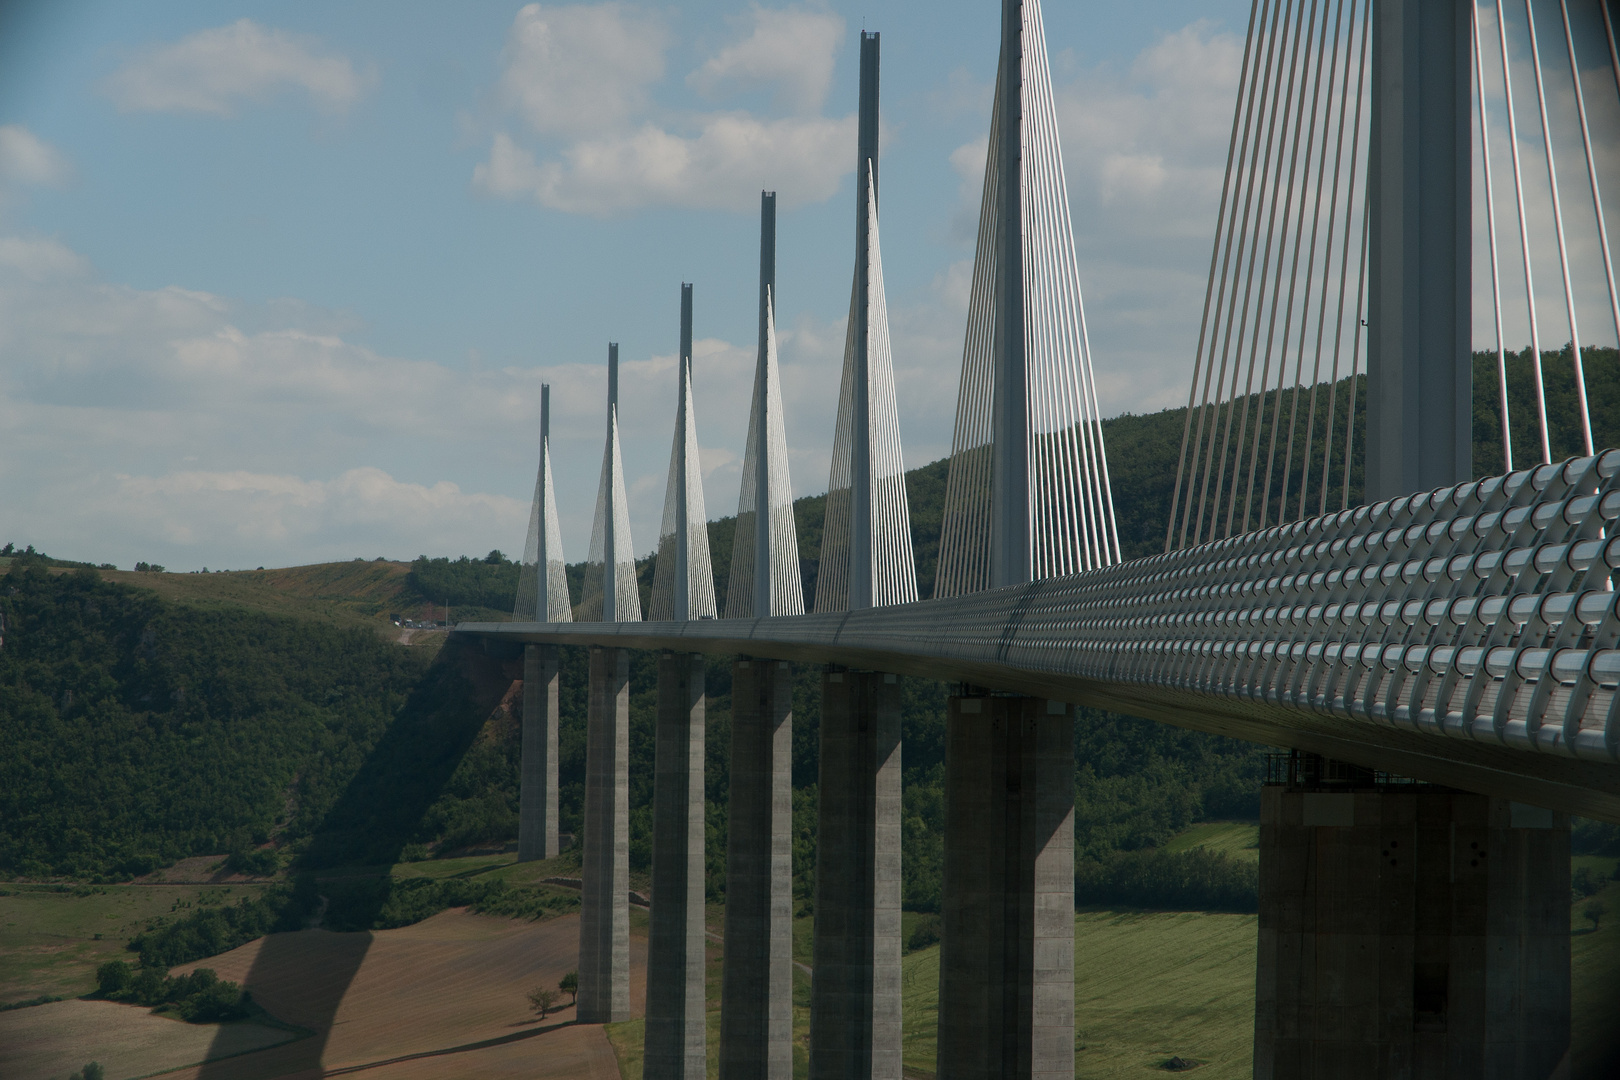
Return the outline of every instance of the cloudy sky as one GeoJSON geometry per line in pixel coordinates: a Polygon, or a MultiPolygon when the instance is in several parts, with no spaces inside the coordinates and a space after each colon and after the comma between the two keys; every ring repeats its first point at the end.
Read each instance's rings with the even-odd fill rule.
{"type": "MultiPolygon", "coordinates": [[[[796,493],[825,490],[851,268],[857,36],[862,27],[883,32],[883,246],[906,459],[917,466],[948,452],[997,43],[997,3],[629,4],[84,2],[0,7],[0,537],[70,558],[193,569],[521,550],[533,481],[540,383],[552,384],[553,452],[569,557],[583,557],[600,464],[607,341],[621,343],[624,450],[637,549],[654,546],[673,421],[679,282],[695,282],[697,407],[710,517],[734,512],[753,358],[759,189],[779,192],[778,313],[796,493]]],[[[1185,395],[1248,7],[1232,1],[1075,2],[1051,4],[1045,15],[1087,311],[1105,413],[1163,409],[1185,395]]]]}

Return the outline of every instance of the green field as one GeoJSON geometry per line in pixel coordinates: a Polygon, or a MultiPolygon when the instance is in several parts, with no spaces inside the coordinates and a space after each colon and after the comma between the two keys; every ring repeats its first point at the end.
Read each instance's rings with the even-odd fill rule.
{"type": "Polygon", "coordinates": [[[1202,848],[1216,852],[1223,852],[1231,858],[1259,862],[1259,824],[1254,822],[1227,822],[1217,821],[1196,824],[1178,834],[1163,845],[1164,850],[1174,852],[1202,848]]]}
{"type": "Polygon", "coordinates": [[[109,959],[126,958],[125,943],[156,919],[183,916],[204,905],[228,905],[260,891],[255,885],[104,885],[88,886],[25,884],[0,885],[0,1004],[48,996],[79,996],[95,989],[95,967],[109,959]]]}
{"type": "MultiPolygon", "coordinates": [[[[1246,1078],[1251,1072],[1255,916],[1226,914],[1087,912],[1076,915],[1077,1078],[1138,1075],[1176,1054],[1203,1063],[1200,1076],[1246,1078]]],[[[903,959],[904,1064],[907,1076],[932,1075],[935,1068],[939,949],[933,945],[903,959]]],[[[796,966],[794,978],[794,1076],[808,1076],[809,976],[796,966]]],[[[721,949],[711,937],[707,980],[709,1077],[718,1076],[721,949]]],[[[608,1026],[624,1080],[642,1080],[642,1020],[608,1026]]],[[[810,959],[811,919],[795,919],[795,960],[808,965],[810,959]]],[[[724,916],[711,907],[709,930],[720,935],[724,916]]]]}
{"type": "MultiPolygon", "coordinates": [[[[1092,911],[1077,914],[1075,927],[1076,1013],[1076,1077],[1137,1076],[1176,1055],[1202,1063],[1199,1076],[1239,1078],[1251,1075],[1256,916],[1252,915],[1092,911]]],[[[908,955],[903,962],[904,1062],[908,1072],[934,1072],[938,998],[939,951],[937,946],[908,955]]]]}
{"type": "Polygon", "coordinates": [[[1607,1047],[1609,1065],[1620,1065],[1620,1056],[1615,1056],[1617,997],[1620,993],[1620,881],[1613,881],[1617,859],[1610,857],[1578,856],[1572,861],[1576,867],[1587,866],[1610,882],[1592,900],[1600,901],[1606,911],[1596,931],[1583,913],[1590,900],[1577,900],[1572,906],[1572,1039],[1577,1077],[1603,1075],[1596,1071],[1596,1062],[1607,1047]]]}

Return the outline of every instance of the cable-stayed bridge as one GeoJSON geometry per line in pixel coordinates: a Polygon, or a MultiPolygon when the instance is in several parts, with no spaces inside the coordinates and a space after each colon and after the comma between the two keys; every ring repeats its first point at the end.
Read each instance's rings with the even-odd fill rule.
{"type": "Polygon", "coordinates": [[[617,440],[617,347],[610,346],[607,436],[583,597],[569,603],[545,430],[515,622],[461,625],[457,632],[525,646],[522,857],[556,855],[557,645],[591,646],[579,1012],[582,1022],[628,1018],[628,648],[660,650],[646,1076],[705,1076],[703,878],[704,653],[735,655],[720,1072],[724,1078],[791,1076],[791,660],[824,663],[811,1063],[812,1076],[900,1077],[899,683],[902,673],[951,681],[938,1072],[942,1077],[1068,1076],[1074,1073],[1072,704],[1090,705],[1307,752],[1263,797],[1256,1076],[1553,1076],[1569,1055],[1568,813],[1620,821],[1619,452],[1594,447],[1579,317],[1596,295],[1620,342],[1620,319],[1600,185],[1620,132],[1620,61],[1607,0],[1479,4],[1462,0],[1254,0],[1164,555],[1121,562],[1039,4],[1007,0],[934,599],[917,601],[878,233],[878,35],[862,33],[854,273],[820,573],[813,598],[801,587],[787,453],[790,419],[777,374],[774,196],[762,196],[758,359],[725,610],[718,610],[709,558],[691,383],[692,287],[683,285],[675,431],[649,620],[643,621],[617,440]],[[1537,464],[1478,481],[1471,461],[1474,281],[1490,284],[1503,464],[1537,464]],[[1567,328],[1577,416],[1549,410],[1541,336],[1567,328]],[[1511,409],[1505,328],[1518,318],[1530,341],[1531,415],[1511,409]],[[1536,269],[1555,268],[1563,321],[1537,312],[1536,269]],[[1510,143],[1512,213],[1503,207],[1499,111],[1510,143]],[[1576,458],[1553,461],[1556,432],[1580,431],[1576,458]],[[1532,84],[1538,149],[1521,129],[1532,84]]]}

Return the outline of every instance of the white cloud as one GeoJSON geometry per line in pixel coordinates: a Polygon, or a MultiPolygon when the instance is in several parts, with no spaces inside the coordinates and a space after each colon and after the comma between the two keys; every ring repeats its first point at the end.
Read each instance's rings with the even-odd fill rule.
{"type": "Polygon", "coordinates": [[[854,138],[854,119],[819,116],[844,22],[836,14],[810,9],[754,10],[744,19],[744,35],[700,66],[687,81],[707,94],[773,84],[787,115],[765,116],[742,110],[712,111],[672,109],[653,101],[650,91],[663,77],[667,30],[657,17],[619,3],[563,7],[525,6],[513,21],[505,43],[497,101],[543,141],[532,146],[507,129],[492,132],[488,158],[474,167],[473,189],[493,197],[531,200],[549,209],[602,216],[622,215],[652,206],[752,210],[759,189],[776,190],[784,207],[830,198],[850,166],[845,150],[854,138]]]}
{"type": "Polygon", "coordinates": [[[337,112],[349,108],[375,81],[374,72],[358,72],[348,57],[320,52],[318,41],[263,26],[245,17],[230,25],[199,31],[173,43],[150,48],[109,77],[105,87],[121,111],[198,112],[228,117],[241,100],[262,101],[283,89],[302,88],[319,107],[337,112]]]}
{"type": "Polygon", "coordinates": [[[529,197],[551,209],[606,216],[653,205],[722,209],[752,208],[759,189],[775,189],[784,208],[831,198],[848,166],[840,152],[855,140],[855,119],[804,118],[762,120],[746,113],[721,113],[706,117],[695,137],[677,136],[650,123],[620,136],[575,143],[564,151],[560,160],[540,162],[503,132],[494,137],[489,160],[475,167],[474,185],[491,195],[529,197]]]}
{"type": "MultiPolygon", "coordinates": [[[[1104,413],[1155,410],[1184,402],[1191,368],[1242,50],[1241,38],[1201,21],[1165,35],[1141,53],[1124,73],[1105,63],[1086,68],[1056,90],[1062,145],[1101,404],[1104,413]]],[[[972,221],[977,219],[977,183],[972,183],[972,221]]]]}
{"type": "Polygon", "coordinates": [[[82,276],[88,269],[88,262],[65,245],[53,239],[0,236],[0,269],[12,271],[31,281],[36,282],[82,276]]]}
{"type": "Polygon", "coordinates": [[[62,153],[22,125],[0,125],[0,184],[58,187],[67,182],[72,176],[71,166],[62,153]]]}
{"type": "Polygon", "coordinates": [[[361,545],[391,534],[395,542],[414,540],[426,550],[457,550],[473,536],[512,534],[525,527],[529,508],[523,500],[503,495],[466,493],[448,480],[426,485],[402,482],[377,467],[358,467],[325,481],[244,471],[177,471],[158,476],[115,475],[108,486],[106,509],[115,512],[133,537],[172,545],[258,552],[277,547],[309,547],[335,558],[354,557],[361,545]]]}
{"type": "MultiPolygon", "coordinates": [[[[328,559],[516,550],[526,530],[541,383],[552,386],[552,443],[567,554],[580,559],[590,530],[602,444],[603,367],[597,362],[471,370],[433,358],[389,356],[328,328],[329,312],[285,301],[266,307],[174,287],[146,290],[103,281],[88,262],[58,241],[0,236],[0,445],[1,536],[64,556],[131,564],[139,558],[178,568],[283,565],[328,559]]],[[[674,399],[674,355],[627,356],[622,365],[621,429],[632,500],[632,534],[643,552],[653,547],[661,514],[674,399]]],[[[826,481],[836,394],[844,327],[802,318],[779,330],[785,391],[795,410],[789,434],[797,492],[821,491],[826,481]]],[[[755,357],[754,346],[710,338],[695,343],[699,435],[710,515],[735,513],[755,357]]]]}
{"type": "Polygon", "coordinates": [[[818,112],[825,99],[832,75],[836,52],[844,33],[844,19],[830,11],[799,8],[767,9],[755,5],[745,20],[752,30],[745,38],[724,48],[687,77],[687,83],[707,95],[714,96],[732,89],[747,90],[775,86],[778,105],[803,113],[818,112]]]}
{"type": "Polygon", "coordinates": [[[667,32],[657,16],[620,3],[589,5],[549,6],[528,3],[516,15],[503,50],[500,95],[504,104],[518,112],[532,130],[542,133],[584,133],[616,126],[645,104],[647,86],[663,78],[667,32]]]}

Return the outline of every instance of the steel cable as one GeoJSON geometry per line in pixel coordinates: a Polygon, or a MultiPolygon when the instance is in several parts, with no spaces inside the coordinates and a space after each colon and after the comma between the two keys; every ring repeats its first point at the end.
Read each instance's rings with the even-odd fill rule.
{"type": "MultiPolygon", "coordinates": [[[[1227,319],[1227,335],[1223,343],[1221,392],[1228,394],[1223,432],[1220,437],[1219,471],[1215,473],[1216,489],[1211,505],[1210,534],[1215,539],[1215,526],[1220,517],[1220,497],[1226,474],[1233,416],[1236,410],[1236,396],[1253,290],[1254,267],[1260,240],[1260,227],[1257,219],[1254,245],[1250,247],[1248,265],[1242,271],[1244,286],[1241,316],[1238,322],[1237,338],[1238,354],[1233,360],[1231,388],[1227,390],[1224,382],[1233,318],[1237,311],[1237,291],[1235,286],[1227,319]]],[[[1283,83],[1283,64],[1277,66],[1277,94],[1270,97],[1263,164],[1258,185],[1250,187],[1250,202],[1258,191],[1263,203],[1269,186],[1278,107],[1283,83]]],[[[1294,25],[1294,7],[1291,0],[1284,5],[1283,27],[1279,39],[1286,42],[1289,27],[1294,25]]],[[[1194,543],[1202,540],[1204,498],[1201,493],[1199,519],[1194,543]]],[[[1205,469],[1214,469],[1216,437],[1212,429],[1209,459],[1205,469]]],[[[1256,162],[1260,157],[1260,145],[1257,140],[1254,151],[1256,162]]],[[[1268,258],[1271,234],[1269,225],[1266,232],[1268,258]]],[[[1245,209],[1245,233],[1247,235],[1248,205],[1245,209]]],[[[1206,490],[1211,477],[1207,471],[1204,480],[1206,490]]],[[[1274,220],[1275,199],[1269,205],[1274,220]]],[[[1284,60],[1291,58],[1284,44],[1284,60]]],[[[1251,183],[1255,171],[1251,162],[1251,183]]],[[[1252,383],[1252,353],[1250,363],[1252,383]]]]}
{"type": "Polygon", "coordinates": [[[1480,42],[1477,5],[1470,2],[1470,13],[1479,115],[1479,124],[1489,252],[1501,415],[1500,419],[1505,470],[1511,472],[1513,468],[1510,420],[1501,306],[1501,294],[1490,148],[1489,130],[1483,68],[1483,51],[1480,42]]]}
{"type": "Polygon", "coordinates": [[[1592,436],[1580,344],[1577,316],[1571,278],[1553,143],[1546,105],[1546,98],[1538,37],[1533,11],[1533,0],[1524,0],[1530,33],[1529,44],[1534,68],[1537,97],[1547,164],[1552,210],[1571,338],[1570,343],[1578,402],[1580,409],[1584,450],[1589,456],[1593,451],[1592,436]]]}
{"type": "MultiPolygon", "coordinates": [[[[1296,230],[1290,272],[1290,284],[1285,313],[1282,353],[1279,359],[1277,391],[1273,399],[1273,412],[1258,528],[1264,528],[1267,520],[1284,381],[1286,374],[1286,356],[1292,328],[1295,294],[1298,280],[1299,256],[1305,221],[1302,198],[1302,211],[1296,230]]],[[[1306,171],[1300,182],[1303,189],[1310,189],[1310,158],[1315,146],[1316,126],[1320,111],[1322,65],[1326,50],[1327,20],[1324,15],[1317,49],[1316,66],[1312,89],[1311,120],[1306,143],[1306,171]]],[[[1310,256],[1306,271],[1307,283],[1306,312],[1309,305],[1308,294],[1319,224],[1323,178],[1319,164],[1314,187],[1310,256]]],[[[1296,354],[1296,366],[1286,452],[1290,461],[1297,417],[1303,351],[1296,354]]],[[[1249,491],[1246,497],[1243,531],[1247,532],[1261,426],[1257,423],[1255,435],[1256,443],[1250,470],[1249,491]]],[[[1335,9],[1335,26],[1342,22],[1342,0],[1335,9]]],[[[1279,510],[1279,521],[1284,518],[1286,498],[1279,510]]],[[[1336,31],[1334,45],[1336,63],[1338,42],[1336,31]]],[[[1268,364],[1271,345],[1268,337],[1268,364]]],[[[1326,141],[1324,137],[1323,149],[1325,161],[1326,141]]],[[[1331,107],[1331,84],[1328,101],[1331,107]]]]}
{"type": "Polygon", "coordinates": [[[1200,371],[1203,366],[1203,350],[1214,289],[1216,268],[1220,253],[1224,219],[1233,177],[1233,168],[1240,119],[1243,113],[1243,94],[1248,78],[1259,0],[1252,0],[1234,108],[1234,115],[1222,188],[1199,334],[1178,463],[1177,475],[1168,519],[1165,546],[1166,553],[1172,549],[1175,526],[1187,465],[1187,452],[1200,371]]]}
{"type": "MultiPolygon", "coordinates": [[[[1220,371],[1215,383],[1214,411],[1211,418],[1208,449],[1203,467],[1197,512],[1194,521],[1193,547],[1201,544],[1210,481],[1214,466],[1216,431],[1220,424],[1222,409],[1221,395],[1225,392],[1226,373],[1230,357],[1232,327],[1237,305],[1237,284],[1235,280],[1225,316],[1224,332],[1222,336],[1220,371]]],[[[1260,84],[1261,92],[1258,112],[1263,114],[1271,94],[1272,72],[1278,41],[1286,37],[1286,30],[1292,18],[1292,0],[1280,0],[1274,12],[1271,32],[1268,36],[1265,72],[1260,84]]],[[[1249,222],[1257,187],[1253,181],[1260,156],[1260,143],[1257,132],[1250,156],[1241,225],[1238,234],[1236,262],[1239,277],[1243,276],[1242,266],[1244,253],[1249,237],[1249,222]]],[[[1279,86],[1282,72],[1278,69],[1279,86]]]]}
{"type": "Polygon", "coordinates": [[[1532,371],[1536,392],[1537,414],[1543,464],[1550,463],[1551,457],[1541,350],[1529,238],[1525,208],[1523,183],[1506,27],[1503,0],[1495,0],[1505,99],[1505,111],[1508,119],[1510,147],[1514,173],[1515,193],[1522,253],[1532,358],[1532,371]]]}

